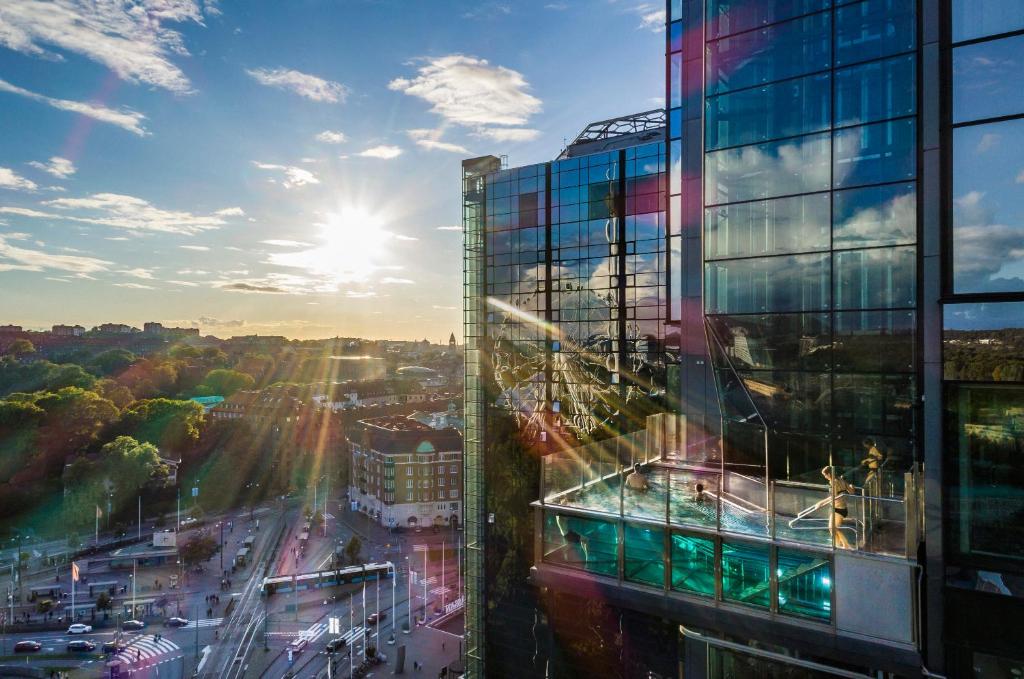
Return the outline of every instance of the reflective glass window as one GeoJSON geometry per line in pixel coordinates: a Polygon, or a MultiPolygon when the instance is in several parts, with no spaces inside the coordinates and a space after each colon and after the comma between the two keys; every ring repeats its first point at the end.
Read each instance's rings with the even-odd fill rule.
{"type": "Polygon", "coordinates": [[[960,555],[982,557],[1008,557],[1019,563],[1024,561],[1024,473],[1021,457],[1024,443],[1024,386],[1001,384],[949,384],[946,401],[949,446],[953,456],[951,471],[953,476],[949,504],[949,524],[952,534],[952,549],[960,555]]]}
{"type": "Polygon", "coordinates": [[[707,149],[748,144],[821,131],[829,128],[831,117],[830,101],[831,95],[830,75],[821,74],[739,91],[706,99],[705,137],[707,149]]]}
{"type": "Polygon", "coordinates": [[[1024,67],[1024,34],[1007,38],[962,46],[953,50],[953,121],[960,122],[1024,113],[1024,89],[1020,83],[1021,72],[1024,67]]]}
{"type": "Polygon", "coordinates": [[[877,372],[881,373],[910,372],[914,370],[914,355],[916,324],[914,311],[900,310],[896,311],[859,311],[837,312],[834,316],[834,337],[833,355],[836,372],[877,372]]]}
{"type": "Polygon", "coordinates": [[[838,191],[833,194],[833,248],[840,249],[914,243],[916,237],[916,186],[913,182],[838,191]]]}
{"type": "Polygon", "coordinates": [[[911,247],[841,251],[834,254],[835,295],[834,304],[836,309],[858,309],[914,307],[916,299],[916,249],[911,247]]]}
{"type": "Polygon", "coordinates": [[[707,32],[708,38],[715,38],[730,34],[748,30],[826,9],[831,5],[830,0],[710,0],[706,4],[707,32]]]}
{"type": "Polygon", "coordinates": [[[916,45],[916,33],[915,0],[867,0],[839,7],[835,10],[835,61],[837,66],[870,60],[912,50],[916,45]]]}
{"type": "Polygon", "coordinates": [[[831,64],[831,13],[823,12],[766,28],[737,35],[708,43],[706,65],[706,92],[710,95],[757,85],[827,69],[831,64]]]}
{"type": "Polygon", "coordinates": [[[709,262],[705,266],[706,302],[707,313],[759,313],[771,311],[810,311],[826,309],[830,307],[828,254],[805,255],[709,262]]]}
{"type": "Polygon", "coordinates": [[[769,608],[770,596],[770,576],[769,549],[767,545],[747,543],[722,542],[722,596],[725,601],[737,602],[765,608],[769,608]]]}
{"type": "Polygon", "coordinates": [[[1017,0],[952,0],[952,22],[953,38],[955,42],[1024,29],[1024,4],[1017,0]]]}
{"type": "Polygon", "coordinates": [[[705,255],[707,259],[779,254],[829,249],[829,197],[827,192],[772,200],[723,205],[705,210],[705,255]]]}
{"type": "Polygon", "coordinates": [[[831,353],[830,318],[828,314],[807,313],[803,314],[782,314],[727,316],[707,316],[708,322],[733,366],[737,369],[770,370],[805,370],[818,371],[827,370],[831,363],[831,353]]]}
{"type": "Polygon", "coordinates": [[[912,375],[837,374],[833,378],[832,402],[835,431],[839,434],[859,433],[892,436],[905,436],[914,430],[915,381],[912,375]]]}
{"type": "Polygon", "coordinates": [[[831,428],[830,399],[830,376],[824,373],[768,371],[739,371],[739,375],[764,423],[773,431],[804,432],[814,431],[819,432],[827,431],[831,428]]]}
{"type": "Polygon", "coordinates": [[[566,515],[561,515],[550,512],[545,515],[544,556],[545,561],[567,567],[576,568],[616,578],[618,570],[618,529],[614,523],[595,519],[566,515]]]}
{"type": "Polygon", "coordinates": [[[623,576],[625,580],[660,588],[664,587],[665,561],[664,556],[664,529],[626,523],[624,527],[625,551],[623,576]]]}
{"type": "Polygon", "coordinates": [[[945,305],[943,311],[944,316],[943,349],[944,379],[948,380],[1010,382],[1024,382],[1024,302],[1007,302],[1003,303],[978,303],[945,305]]]}
{"type": "Polygon", "coordinates": [[[827,555],[783,549],[779,549],[777,553],[778,611],[788,614],[813,618],[826,621],[831,619],[832,570],[830,561],[827,555]]]}
{"type": "Polygon", "coordinates": [[[793,139],[711,152],[706,155],[705,168],[705,200],[708,205],[828,190],[830,178],[830,135],[826,133],[793,139]]]}
{"type": "Polygon", "coordinates": [[[835,123],[836,127],[856,125],[913,114],[916,109],[916,87],[915,66],[916,60],[914,55],[904,55],[895,58],[867,63],[835,71],[835,123]]]}
{"type": "Polygon", "coordinates": [[[958,293],[1024,291],[1024,192],[1024,186],[1020,182],[1024,165],[1024,119],[958,128],[953,132],[953,290],[958,293]]]}
{"type": "Polygon", "coordinates": [[[682,58],[681,53],[675,53],[670,56],[670,89],[669,108],[679,108],[682,104],[682,58]]]}
{"type": "Polygon", "coordinates": [[[683,5],[682,0],[671,0],[670,5],[670,21],[676,21],[682,19],[682,7],[683,5]]]}
{"type": "Polygon", "coordinates": [[[671,589],[711,597],[715,597],[715,542],[708,538],[677,534],[672,534],[671,539],[671,589]]]}
{"type": "Polygon", "coordinates": [[[914,178],[916,174],[916,126],[913,118],[842,129],[834,134],[833,181],[836,188],[900,181],[914,178]]]}
{"type": "Polygon", "coordinates": [[[682,48],[682,39],[683,33],[682,22],[674,22],[670,24],[669,34],[669,52],[679,52],[682,48]]]}

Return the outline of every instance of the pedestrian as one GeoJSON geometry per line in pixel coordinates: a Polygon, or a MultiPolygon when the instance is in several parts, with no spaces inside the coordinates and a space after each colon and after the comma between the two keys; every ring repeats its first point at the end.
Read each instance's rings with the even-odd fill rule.
{"type": "Polygon", "coordinates": [[[445,642],[446,641],[442,640],[442,651],[446,650],[445,649],[445,642]]]}

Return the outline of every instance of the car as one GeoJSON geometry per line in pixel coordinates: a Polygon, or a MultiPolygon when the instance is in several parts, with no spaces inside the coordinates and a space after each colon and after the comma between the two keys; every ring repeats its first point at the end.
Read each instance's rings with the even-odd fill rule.
{"type": "Polygon", "coordinates": [[[24,653],[37,652],[42,648],[42,644],[39,642],[31,640],[23,640],[17,642],[14,647],[14,653],[24,653]]]}
{"type": "Polygon", "coordinates": [[[387,616],[387,612],[381,612],[372,614],[368,617],[366,621],[368,625],[372,625],[376,624],[380,621],[384,620],[387,616]]]}
{"type": "Polygon", "coordinates": [[[76,623],[69,626],[67,630],[67,634],[80,634],[91,633],[93,630],[92,626],[80,623],[76,623]]]}
{"type": "Polygon", "coordinates": [[[170,627],[183,627],[189,624],[189,622],[187,619],[179,617],[172,617],[168,618],[165,624],[170,627]]]}
{"type": "Polygon", "coordinates": [[[127,648],[127,644],[115,640],[111,640],[103,643],[102,650],[106,653],[119,653],[127,648]]]}
{"type": "Polygon", "coordinates": [[[342,637],[338,637],[329,641],[328,641],[325,647],[325,651],[328,653],[333,653],[339,651],[347,646],[347,640],[342,637]]]}
{"type": "Polygon", "coordinates": [[[126,631],[137,631],[141,630],[145,627],[145,623],[141,621],[137,620],[127,620],[122,624],[122,628],[126,631]]]}
{"type": "Polygon", "coordinates": [[[67,650],[74,652],[91,652],[95,650],[96,644],[87,640],[72,640],[67,645],[67,650]]]}
{"type": "Polygon", "coordinates": [[[293,653],[300,653],[307,647],[309,642],[306,637],[299,637],[288,644],[287,650],[293,653]]]}

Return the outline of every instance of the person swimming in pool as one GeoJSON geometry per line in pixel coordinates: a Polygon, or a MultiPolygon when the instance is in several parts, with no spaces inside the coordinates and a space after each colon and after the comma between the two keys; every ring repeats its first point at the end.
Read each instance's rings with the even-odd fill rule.
{"type": "Polygon", "coordinates": [[[631,490],[638,492],[647,492],[650,488],[646,475],[642,473],[640,464],[636,462],[633,466],[633,471],[626,477],[626,486],[631,490]]]}
{"type": "Polygon", "coordinates": [[[827,466],[822,469],[822,474],[829,482],[832,501],[833,506],[829,521],[829,531],[832,536],[836,546],[845,549],[852,549],[853,547],[841,529],[844,521],[849,515],[847,499],[847,494],[852,494],[855,489],[840,475],[835,475],[831,467],[827,466]]]}
{"type": "Polygon", "coordinates": [[[695,491],[693,499],[693,502],[698,505],[703,505],[707,499],[705,493],[703,484],[698,482],[695,486],[695,491]]]}

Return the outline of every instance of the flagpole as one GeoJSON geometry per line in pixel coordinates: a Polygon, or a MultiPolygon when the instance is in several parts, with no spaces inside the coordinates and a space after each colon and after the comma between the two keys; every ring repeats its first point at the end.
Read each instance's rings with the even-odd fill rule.
{"type": "Polygon", "coordinates": [[[379,580],[379,572],[375,582],[376,584],[376,607],[375,640],[375,645],[379,650],[379,628],[380,610],[379,603],[380,605],[379,580]]]}
{"type": "Polygon", "coordinates": [[[74,624],[75,620],[75,608],[76,584],[78,576],[77,569],[77,565],[72,561],[72,595],[71,618],[71,624],[74,624]]]}
{"type": "Polygon", "coordinates": [[[95,517],[95,542],[98,546],[98,523],[99,515],[100,511],[98,505],[94,513],[95,517]]]}
{"type": "MultiPolygon", "coordinates": [[[[362,605],[361,609],[362,613],[362,620],[366,620],[366,597],[365,576],[362,583],[362,605]]],[[[366,659],[366,647],[367,649],[366,636],[367,636],[364,631],[364,642],[363,644],[364,660],[366,659]]]]}
{"type": "Polygon", "coordinates": [[[427,610],[427,574],[428,570],[427,559],[429,551],[424,544],[424,558],[423,587],[424,591],[423,598],[423,623],[426,624],[427,610]]]}
{"type": "Polygon", "coordinates": [[[349,676],[351,677],[353,673],[353,654],[352,647],[355,643],[354,624],[354,618],[353,614],[354,608],[353,594],[350,593],[350,635],[349,648],[350,672],[349,676]]]}
{"type": "Polygon", "coordinates": [[[410,633],[412,631],[411,620],[411,613],[413,604],[412,600],[411,587],[411,576],[412,572],[411,567],[408,569],[407,576],[408,597],[407,601],[408,625],[410,633]]]}
{"type": "Polygon", "coordinates": [[[445,586],[445,542],[446,541],[442,540],[442,566],[441,573],[442,601],[441,610],[444,611],[445,601],[445,597],[446,593],[445,586]]]}
{"type": "Polygon", "coordinates": [[[392,604],[391,608],[392,624],[391,622],[392,630],[392,638],[396,637],[395,636],[396,615],[395,606],[395,595],[397,572],[393,566],[392,571],[392,604]]]}

